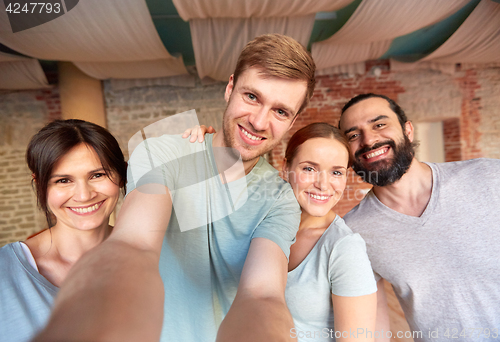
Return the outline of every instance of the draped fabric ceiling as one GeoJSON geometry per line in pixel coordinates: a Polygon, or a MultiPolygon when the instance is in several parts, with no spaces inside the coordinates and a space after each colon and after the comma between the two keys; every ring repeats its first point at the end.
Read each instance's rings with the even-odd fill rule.
{"type": "Polygon", "coordinates": [[[208,77],[215,80],[226,81],[234,69],[239,52],[249,40],[262,33],[279,33],[291,36],[310,49],[317,64],[318,74],[364,72],[364,61],[376,59],[391,59],[391,69],[434,68],[444,71],[453,70],[456,63],[475,64],[493,63],[500,64],[500,0],[259,0],[235,2],[231,0],[80,0],[76,6],[61,16],[44,24],[13,34],[5,9],[4,2],[0,2],[0,58],[0,89],[30,89],[47,87],[48,83],[38,60],[70,61],[89,76],[99,79],[135,79],[171,78],[172,81],[161,82],[148,80],[149,84],[182,84],[181,79],[192,85],[186,66],[195,65],[200,78],[208,77]]]}

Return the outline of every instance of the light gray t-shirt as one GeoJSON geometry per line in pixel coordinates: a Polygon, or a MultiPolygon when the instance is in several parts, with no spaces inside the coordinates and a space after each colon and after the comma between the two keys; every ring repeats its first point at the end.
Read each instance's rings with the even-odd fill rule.
{"type": "Polygon", "coordinates": [[[5,342],[19,342],[29,341],[38,331],[44,327],[49,317],[54,299],[59,289],[52,284],[31,266],[23,250],[20,241],[6,245],[0,249],[0,341],[5,342]]]}
{"type": "Polygon", "coordinates": [[[372,269],[366,251],[365,243],[359,234],[354,234],[341,217],[337,216],[318,241],[306,258],[294,269],[288,273],[287,289],[285,294],[288,307],[293,317],[295,326],[290,335],[301,341],[334,341],[334,316],[331,295],[351,297],[367,295],[377,292],[377,288],[372,269]]]}
{"type": "Polygon", "coordinates": [[[432,170],[432,194],[426,209],[420,217],[407,216],[388,208],[378,200],[372,191],[351,211],[344,218],[349,227],[364,238],[374,272],[392,284],[412,331],[422,334],[413,336],[416,341],[490,341],[500,339],[500,160],[486,159],[477,159],[466,161],[438,164],[428,163],[432,170]]]}
{"type": "MultiPolygon", "coordinates": [[[[128,192],[132,191],[137,184],[154,183],[167,185],[172,194],[173,211],[164,240],[160,260],[160,272],[165,286],[165,303],[162,341],[214,341],[219,326],[234,299],[251,240],[256,237],[266,238],[276,243],[288,258],[291,243],[295,242],[295,236],[300,220],[300,208],[288,183],[284,182],[273,167],[261,157],[249,174],[229,183],[222,182],[214,158],[214,153],[226,153],[212,147],[212,135],[205,135],[205,143],[192,143],[178,136],[164,136],[147,140],[135,150],[129,162],[129,177],[128,192]]],[[[234,164],[229,167],[232,171],[240,166],[234,164]]]]}

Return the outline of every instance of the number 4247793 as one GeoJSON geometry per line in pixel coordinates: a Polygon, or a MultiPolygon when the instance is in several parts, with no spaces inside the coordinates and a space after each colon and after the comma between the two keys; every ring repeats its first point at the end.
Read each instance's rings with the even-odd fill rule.
{"type": "Polygon", "coordinates": [[[499,337],[498,329],[478,328],[466,328],[459,332],[459,330],[455,328],[451,329],[447,329],[444,333],[444,337],[451,338],[472,338],[476,337],[477,338],[483,337],[484,338],[491,338],[495,339],[499,337]]]}
{"type": "Polygon", "coordinates": [[[52,12],[56,13],[60,13],[61,9],[61,4],[57,3],[51,4],[53,3],[26,3],[21,7],[21,3],[9,3],[6,9],[6,12],[11,13],[52,13],[52,12]]]}

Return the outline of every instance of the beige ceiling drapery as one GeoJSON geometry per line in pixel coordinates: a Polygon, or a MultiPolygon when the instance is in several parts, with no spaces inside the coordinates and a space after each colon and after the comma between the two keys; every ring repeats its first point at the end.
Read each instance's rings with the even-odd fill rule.
{"type": "Polygon", "coordinates": [[[394,38],[404,35],[435,23],[449,16],[464,6],[470,0],[442,1],[387,0],[371,1],[364,0],[358,7],[343,27],[336,33],[326,40],[312,44],[312,54],[319,70],[341,65],[360,62],[381,57],[389,48],[394,38]]]}
{"type": "Polygon", "coordinates": [[[479,63],[498,62],[500,54],[500,4],[489,0],[482,0],[470,15],[448,40],[432,53],[421,60],[426,61],[456,63],[479,63]]]}
{"type": "Polygon", "coordinates": [[[24,31],[12,33],[5,11],[0,11],[0,42],[12,49],[26,55],[40,59],[70,61],[81,67],[83,71],[89,70],[103,78],[115,77],[119,78],[142,77],[149,77],[154,74],[158,77],[175,75],[187,73],[181,59],[171,56],[164,47],[153,23],[145,1],[129,0],[87,0],[79,2],[73,9],[57,19],[24,31]],[[145,70],[145,75],[141,75],[141,70],[145,70]],[[159,64],[160,59],[165,62],[159,64]]]}
{"type": "Polygon", "coordinates": [[[327,68],[317,70],[316,73],[317,76],[326,75],[343,74],[354,75],[358,74],[359,75],[365,74],[366,68],[365,62],[357,62],[359,63],[354,63],[339,65],[327,68]]]}
{"type": "Polygon", "coordinates": [[[318,70],[326,69],[342,65],[363,62],[367,60],[376,59],[383,55],[390,47],[392,40],[386,40],[384,41],[380,41],[368,43],[346,44],[339,43],[317,44],[313,44],[312,49],[312,54],[317,66],[318,70]]]}
{"type": "Polygon", "coordinates": [[[236,18],[194,19],[190,20],[190,25],[197,70],[200,78],[209,77],[216,80],[227,81],[236,66],[237,59],[241,51],[248,41],[259,35],[266,33],[278,33],[293,37],[302,44],[306,46],[310,37],[314,22],[315,14],[305,16],[276,18],[250,18],[242,19],[236,18]]]}
{"type": "Polygon", "coordinates": [[[8,89],[12,90],[23,89],[37,89],[49,87],[48,82],[38,60],[4,53],[0,52],[0,89],[8,89]]]}
{"type": "Polygon", "coordinates": [[[167,59],[149,60],[137,62],[124,61],[112,62],[74,62],[75,65],[85,73],[94,78],[103,80],[110,78],[120,79],[147,78],[166,77],[187,74],[182,58],[173,58],[167,59]]]}
{"type": "Polygon", "coordinates": [[[455,64],[459,63],[466,64],[484,64],[499,65],[500,47],[500,4],[494,2],[490,0],[482,0],[462,24],[447,41],[432,53],[418,61],[414,63],[404,63],[391,60],[391,70],[400,71],[419,69],[425,69],[438,70],[445,73],[452,74],[455,70],[455,64]]]}
{"type": "Polygon", "coordinates": [[[176,9],[183,20],[187,21],[191,19],[222,18],[246,18],[255,17],[266,18],[271,17],[302,16],[312,14],[323,11],[334,11],[342,8],[350,4],[354,0],[259,0],[247,1],[221,0],[173,0],[176,9]]]}
{"type": "Polygon", "coordinates": [[[307,46],[314,24],[315,14],[321,11],[334,11],[349,5],[354,0],[259,0],[234,3],[236,2],[229,0],[173,0],[175,6],[181,17],[185,20],[189,20],[197,69],[200,78],[209,77],[216,80],[226,81],[234,70],[239,53],[248,41],[261,34],[268,33],[279,33],[293,37],[303,45],[307,46]]]}

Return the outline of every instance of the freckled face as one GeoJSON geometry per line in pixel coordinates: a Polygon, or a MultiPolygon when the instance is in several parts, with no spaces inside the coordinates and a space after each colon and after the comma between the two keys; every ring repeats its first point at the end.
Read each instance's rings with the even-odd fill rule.
{"type": "Polygon", "coordinates": [[[47,198],[48,207],[56,217],[57,221],[56,225],[82,230],[88,230],[101,228],[105,229],[108,225],[109,218],[117,203],[119,196],[119,187],[117,178],[114,174],[110,175],[104,170],[96,153],[92,148],[84,144],[79,144],[72,149],[58,161],[54,168],[48,185],[47,198]]]}
{"type": "Polygon", "coordinates": [[[234,85],[232,75],[226,89],[225,98],[228,104],[224,114],[223,129],[225,146],[237,149],[241,155],[244,162],[251,162],[274,148],[281,140],[286,132],[290,129],[306,95],[307,85],[305,81],[263,76],[259,68],[253,67],[242,72],[234,85]]]}
{"type": "Polygon", "coordinates": [[[348,152],[344,145],[336,140],[329,138],[314,138],[306,141],[298,148],[298,151],[289,168],[285,168],[289,182],[300,205],[303,210],[312,216],[321,217],[327,215],[330,210],[334,207],[341,198],[346,185],[346,176],[349,157],[348,152]]]}

